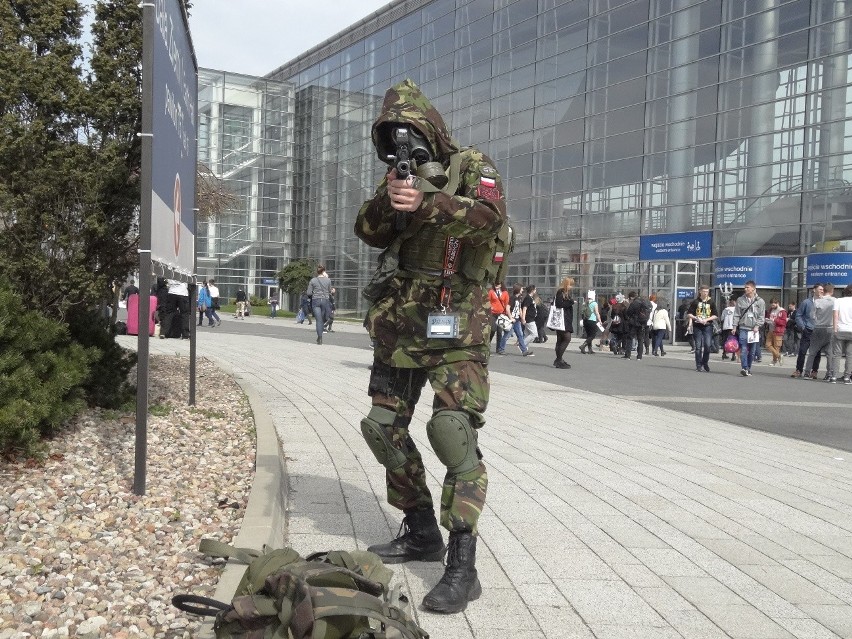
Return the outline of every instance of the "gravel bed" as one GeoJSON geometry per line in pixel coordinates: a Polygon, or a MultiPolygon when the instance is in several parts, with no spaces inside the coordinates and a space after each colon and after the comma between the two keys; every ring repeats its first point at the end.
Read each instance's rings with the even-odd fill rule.
{"type": "Polygon", "coordinates": [[[132,492],[135,458],[135,414],[95,410],[83,414],[50,443],[50,453],[43,463],[0,463],[0,639],[39,637],[182,638],[195,636],[202,620],[172,608],[171,595],[183,592],[212,596],[222,570],[221,562],[206,559],[196,551],[201,537],[212,537],[230,543],[239,531],[254,473],[255,449],[254,424],[248,401],[237,384],[209,361],[199,359],[197,367],[197,405],[188,406],[189,359],[151,356],[146,495],[139,497],[132,492]]]}

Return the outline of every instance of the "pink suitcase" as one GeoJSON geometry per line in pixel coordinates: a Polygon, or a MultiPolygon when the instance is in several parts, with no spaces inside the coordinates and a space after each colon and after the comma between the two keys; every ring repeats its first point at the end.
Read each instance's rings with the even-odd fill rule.
{"type": "MultiPolygon", "coordinates": [[[[139,295],[134,294],[127,297],[127,333],[131,335],[138,335],[138,315],[139,295]]],[[[157,297],[151,294],[150,299],[149,330],[149,335],[153,337],[155,330],[155,323],[154,318],[157,307],[157,297]]]]}

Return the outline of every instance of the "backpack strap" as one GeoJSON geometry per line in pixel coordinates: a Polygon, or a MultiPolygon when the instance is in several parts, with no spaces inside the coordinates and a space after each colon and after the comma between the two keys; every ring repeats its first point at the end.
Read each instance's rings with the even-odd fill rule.
{"type": "MultiPolygon", "coordinates": [[[[309,594],[313,606],[312,615],[314,620],[320,620],[343,616],[354,617],[367,617],[381,622],[387,638],[396,637],[400,639],[428,639],[428,635],[402,610],[366,593],[336,588],[316,588],[309,594]]],[[[295,614],[291,626],[294,639],[310,639],[313,625],[308,629],[300,624],[301,619],[295,614]]],[[[365,626],[364,630],[370,637],[370,628],[365,626]]]]}
{"type": "Polygon", "coordinates": [[[199,550],[201,553],[211,557],[216,557],[228,559],[232,558],[244,564],[249,564],[255,559],[261,556],[267,550],[261,551],[249,548],[237,548],[214,539],[208,538],[204,538],[200,541],[199,550]]]}

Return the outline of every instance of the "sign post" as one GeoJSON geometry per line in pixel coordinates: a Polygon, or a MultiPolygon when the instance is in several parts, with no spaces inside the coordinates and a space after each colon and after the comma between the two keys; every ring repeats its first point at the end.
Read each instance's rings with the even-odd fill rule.
{"type": "MultiPolygon", "coordinates": [[[[185,10],[181,0],[145,0],[139,5],[143,12],[142,95],[142,132],[141,205],[139,227],[139,277],[140,281],[136,420],[134,494],[144,495],[146,483],[149,345],[150,292],[153,264],[157,265],[165,277],[192,284],[195,272],[195,184],[197,160],[196,132],[197,114],[197,66],[185,10]]],[[[194,392],[195,339],[192,331],[190,346],[191,402],[194,392]]]]}

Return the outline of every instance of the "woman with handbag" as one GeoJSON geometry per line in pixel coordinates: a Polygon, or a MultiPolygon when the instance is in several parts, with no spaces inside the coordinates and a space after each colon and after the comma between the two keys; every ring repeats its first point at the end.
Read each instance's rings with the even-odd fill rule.
{"type": "Polygon", "coordinates": [[[508,318],[509,294],[504,288],[502,282],[495,282],[489,292],[489,300],[491,308],[491,333],[490,340],[497,336],[497,354],[506,354],[500,351],[500,346],[504,330],[508,330],[511,326],[510,322],[507,329],[502,328],[506,325],[506,320],[501,319],[501,316],[508,318]]]}
{"type": "MultiPolygon", "coordinates": [[[[555,352],[556,358],[554,362],[554,368],[570,369],[571,367],[563,358],[565,351],[570,343],[573,331],[573,309],[574,301],[570,296],[570,291],[574,284],[574,278],[566,277],[562,280],[560,288],[557,291],[553,306],[555,310],[550,313],[555,316],[558,312],[562,312],[562,330],[556,329],[557,337],[555,348],[555,352]]],[[[551,325],[550,320],[547,324],[551,325]]]]}

